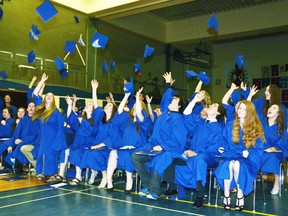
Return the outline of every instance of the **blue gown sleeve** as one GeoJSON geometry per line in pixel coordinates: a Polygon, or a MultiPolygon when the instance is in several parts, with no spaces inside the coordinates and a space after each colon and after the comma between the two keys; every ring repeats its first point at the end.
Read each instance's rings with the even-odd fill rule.
{"type": "Polygon", "coordinates": [[[166,112],[168,111],[168,105],[170,104],[173,99],[173,95],[175,94],[175,90],[172,88],[168,88],[164,93],[161,100],[160,105],[160,110],[163,112],[161,113],[166,112]]]}

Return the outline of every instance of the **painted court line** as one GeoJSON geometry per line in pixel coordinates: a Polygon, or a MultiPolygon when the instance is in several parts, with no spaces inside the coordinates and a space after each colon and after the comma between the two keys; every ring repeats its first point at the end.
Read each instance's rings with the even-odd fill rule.
{"type": "Polygon", "coordinates": [[[16,197],[29,194],[37,193],[49,190],[55,190],[52,188],[46,188],[48,189],[38,190],[26,192],[15,194],[5,196],[1,197],[0,198],[1,199],[9,198],[14,197],[16,197]]]}
{"type": "Polygon", "coordinates": [[[70,194],[77,193],[75,192],[74,191],[69,193],[57,195],[41,198],[32,200],[16,203],[14,203],[9,205],[1,206],[0,209],[2,209],[15,206],[21,205],[34,202],[41,201],[57,197],[65,196],[70,194]]]}

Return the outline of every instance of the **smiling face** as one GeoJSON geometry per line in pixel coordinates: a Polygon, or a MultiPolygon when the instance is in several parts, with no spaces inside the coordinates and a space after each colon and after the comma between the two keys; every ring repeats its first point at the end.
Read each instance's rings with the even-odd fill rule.
{"type": "Polygon", "coordinates": [[[279,114],[279,106],[275,104],[273,105],[268,109],[267,116],[269,118],[277,118],[279,114]]]}
{"type": "Polygon", "coordinates": [[[239,118],[243,118],[244,119],[246,115],[246,105],[243,103],[241,103],[237,111],[238,116],[239,118]]]}
{"type": "Polygon", "coordinates": [[[218,111],[219,104],[218,103],[214,103],[212,104],[206,108],[205,108],[206,110],[206,114],[207,112],[208,117],[211,116],[217,116],[219,112],[218,111]]]}
{"type": "Polygon", "coordinates": [[[54,96],[53,93],[47,93],[45,99],[45,101],[47,105],[51,105],[52,104],[54,100],[54,96]]]}
{"type": "Polygon", "coordinates": [[[111,114],[113,110],[113,104],[111,103],[107,103],[104,108],[104,112],[107,114],[111,114]]]}
{"type": "Polygon", "coordinates": [[[92,113],[93,109],[93,104],[91,103],[89,103],[85,106],[84,111],[87,113],[92,113]]]}
{"type": "Polygon", "coordinates": [[[4,102],[10,104],[11,102],[11,97],[8,95],[6,95],[4,99],[6,101],[4,102]]]}

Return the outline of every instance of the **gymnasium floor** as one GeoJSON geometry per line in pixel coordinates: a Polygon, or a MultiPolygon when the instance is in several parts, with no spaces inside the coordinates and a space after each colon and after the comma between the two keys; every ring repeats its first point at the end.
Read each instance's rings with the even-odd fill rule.
{"type": "MultiPolygon", "coordinates": [[[[270,193],[273,183],[268,181],[264,183],[267,204],[263,205],[263,196],[260,182],[257,182],[256,203],[256,212],[252,211],[252,194],[245,199],[245,206],[243,212],[238,212],[233,209],[229,211],[224,210],[221,206],[215,206],[216,189],[212,189],[211,201],[210,205],[206,204],[200,209],[192,209],[193,191],[188,191],[186,199],[180,200],[173,200],[165,198],[160,198],[156,201],[147,200],[145,196],[141,196],[134,192],[128,195],[124,193],[125,182],[122,177],[115,178],[114,192],[110,193],[103,189],[98,189],[96,185],[99,184],[100,179],[98,177],[94,185],[88,185],[82,184],[76,187],[66,185],[58,188],[54,188],[47,184],[37,180],[33,174],[30,176],[25,173],[19,177],[12,174],[6,175],[1,174],[0,179],[0,215],[34,216],[35,215],[65,215],[69,216],[90,215],[115,215],[124,216],[134,215],[139,216],[143,215],[147,216],[151,215],[155,216],[170,215],[176,216],[185,215],[219,215],[223,216],[234,215],[288,215],[288,191],[283,186],[283,192],[281,197],[277,196],[271,196],[270,193]]],[[[235,204],[235,194],[232,194],[232,204],[235,204]]],[[[222,198],[219,197],[218,201],[219,205],[222,205],[222,198]]]]}

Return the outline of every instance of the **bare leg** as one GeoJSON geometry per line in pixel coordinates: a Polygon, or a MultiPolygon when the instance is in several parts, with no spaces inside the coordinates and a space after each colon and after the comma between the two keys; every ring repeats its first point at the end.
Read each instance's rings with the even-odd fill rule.
{"type": "Polygon", "coordinates": [[[60,163],[60,167],[59,174],[61,177],[64,177],[66,168],[68,162],[68,158],[70,154],[70,149],[66,149],[65,152],[65,158],[64,163],[60,163]]]}
{"type": "Polygon", "coordinates": [[[279,193],[280,185],[280,176],[275,174],[274,175],[274,183],[273,188],[271,192],[272,195],[277,195],[279,193]]]}
{"type": "Polygon", "coordinates": [[[126,171],[126,190],[129,191],[132,189],[133,185],[133,173],[126,171]]]}
{"type": "Polygon", "coordinates": [[[115,170],[117,166],[118,158],[117,150],[112,150],[110,153],[108,161],[107,172],[107,187],[108,189],[113,188],[113,175],[115,170]]]}
{"type": "Polygon", "coordinates": [[[88,182],[89,185],[90,183],[90,185],[94,183],[95,179],[96,175],[97,177],[98,172],[95,170],[91,169],[91,174],[90,178],[88,182]]]}
{"type": "Polygon", "coordinates": [[[239,210],[238,211],[243,209],[244,205],[244,196],[243,192],[240,188],[240,184],[239,186],[238,181],[239,175],[240,165],[239,161],[235,161],[233,164],[233,166],[234,178],[237,185],[237,192],[236,205],[235,210],[239,210]]]}
{"type": "Polygon", "coordinates": [[[99,189],[104,188],[105,188],[105,187],[107,183],[107,171],[102,171],[102,178],[101,182],[98,186],[98,188],[101,188],[99,189]]]}
{"type": "Polygon", "coordinates": [[[230,177],[229,179],[225,179],[224,182],[224,201],[223,199],[224,208],[228,210],[231,208],[230,205],[231,201],[230,194],[230,187],[233,176],[232,167],[233,165],[233,161],[230,161],[229,167],[230,177]]]}

